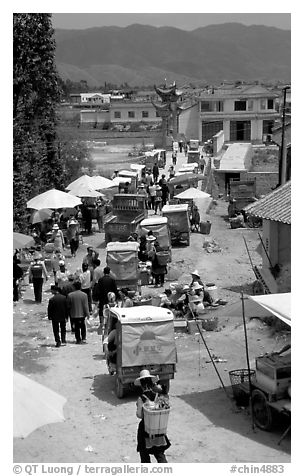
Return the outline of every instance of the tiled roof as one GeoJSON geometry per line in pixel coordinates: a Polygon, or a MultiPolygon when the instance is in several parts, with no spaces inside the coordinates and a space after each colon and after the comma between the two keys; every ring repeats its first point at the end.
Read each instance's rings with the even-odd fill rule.
{"type": "Polygon", "coordinates": [[[287,224],[291,224],[291,183],[290,181],[285,184],[279,187],[264,197],[260,199],[254,203],[249,205],[245,209],[245,211],[250,214],[258,217],[264,219],[280,222],[287,224]]]}

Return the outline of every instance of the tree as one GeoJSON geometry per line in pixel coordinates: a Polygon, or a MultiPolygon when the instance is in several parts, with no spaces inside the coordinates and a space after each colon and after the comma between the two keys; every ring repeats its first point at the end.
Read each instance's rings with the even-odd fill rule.
{"type": "Polygon", "coordinates": [[[26,202],[35,195],[53,187],[63,189],[63,168],[58,156],[56,148],[56,109],[60,94],[58,83],[58,76],[55,66],[54,56],[55,50],[54,33],[51,23],[51,14],[43,13],[18,13],[13,15],[13,45],[14,53],[13,76],[13,115],[14,123],[13,127],[14,139],[13,164],[14,194],[13,206],[14,218],[14,229],[22,231],[26,225],[26,202]]]}

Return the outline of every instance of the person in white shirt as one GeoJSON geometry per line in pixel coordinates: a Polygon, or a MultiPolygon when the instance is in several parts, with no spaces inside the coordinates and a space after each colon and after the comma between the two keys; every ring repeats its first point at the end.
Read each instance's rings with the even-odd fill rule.
{"type": "Polygon", "coordinates": [[[91,279],[92,275],[87,263],[83,263],[82,266],[82,272],[79,277],[81,284],[81,291],[87,294],[88,298],[89,313],[91,314],[92,312],[92,304],[91,283],[91,279]]]}

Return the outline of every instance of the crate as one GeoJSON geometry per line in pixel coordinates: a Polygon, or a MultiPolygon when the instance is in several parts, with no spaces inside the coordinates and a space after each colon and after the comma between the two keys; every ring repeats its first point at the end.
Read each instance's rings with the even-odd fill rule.
{"type": "Polygon", "coordinates": [[[164,409],[154,410],[148,409],[144,404],[143,406],[145,431],[151,436],[165,434],[167,433],[168,419],[169,419],[170,409],[164,409]]]}
{"type": "MultiPolygon", "coordinates": [[[[248,369],[237,369],[229,372],[229,375],[233,392],[234,398],[238,406],[247,406],[249,402],[249,374],[248,369]]],[[[250,378],[251,380],[255,379],[255,371],[250,369],[250,378]]]]}

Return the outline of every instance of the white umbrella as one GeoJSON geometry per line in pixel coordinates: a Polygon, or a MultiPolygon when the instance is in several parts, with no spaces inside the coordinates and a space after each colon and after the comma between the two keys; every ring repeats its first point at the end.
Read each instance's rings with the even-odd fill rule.
{"type": "Polygon", "coordinates": [[[196,198],[206,198],[210,197],[210,194],[207,193],[200,190],[196,188],[192,188],[187,189],[180,193],[174,196],[177,198],[193,199],[196,198]]]}
{"type": "Polygon", "coordinates": [[[52,390],[19,373],[14,371],[13,378],[13,409],[14,413],[13,424],[13,433],[14,437],[24,438],[41,426],[51,423],[64,421],[63,407],[66,402],[66,398],[58,394],[52,390]]]}
{"type": "Polygon", "coordinates": [[[93,178],[87,175],[82,175],[82,176],[70,183],[66,188],[66,190],[70,190],[80,185],[84,185],[88,188],[93,189],[94,187],[94,182],[93,178]]]}
{"type": "Polygon", "coordinates": [[[73,187],[68,193],[76,196],[86,198],[90,197],[94,198],[101,197],[106,197],[103,194],[95,190],[90,189],[88,188],[84,185],[80,185],[73,187]]]}
{"type": "Polygon", "coordinates": [[[92,178],[91,176],[93,183],[93,188],[96,190],[101,190],[113,187],[113,181],[105,177],[101,176],[93,176],[92,178]]]}
{"type": "Polygon", "coordinates": [[[71,208],[81,204],[81,200],[77,197],[61,191],[55,189],[51,189],[33,198],[27,202],[27,208],[30,208],[38,210],[46,208],[58,209],[59,208],[71,208]]]}

